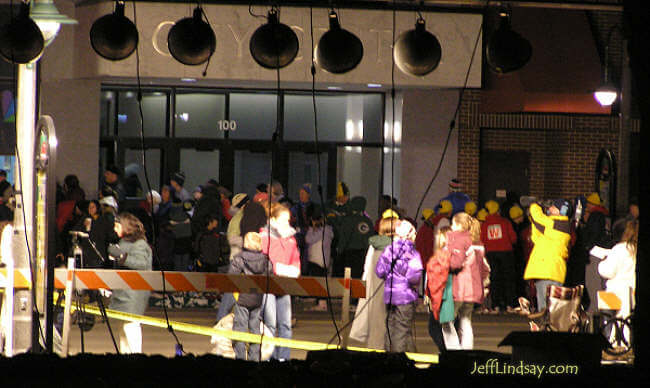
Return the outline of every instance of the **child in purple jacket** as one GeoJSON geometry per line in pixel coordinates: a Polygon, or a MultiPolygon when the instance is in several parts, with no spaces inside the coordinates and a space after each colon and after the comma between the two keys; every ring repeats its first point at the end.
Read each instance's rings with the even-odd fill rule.
{"type": "Polygon", "coordinates": [[[384,300],[387,311],[387,330],[385,338],[385,350],[393,352],[410,352],[415,351],[415,345],[413,340],[412,329],[415,316],[415,304],[418,298],[417,288],[420,283],[423,270],[420,256],[414,245],[415,235],[415,229],[410,222],[402,219],[396,229],[397,239],[385,248],[377,263],[376,273],[379,278],[384,279],[384,300]]]}

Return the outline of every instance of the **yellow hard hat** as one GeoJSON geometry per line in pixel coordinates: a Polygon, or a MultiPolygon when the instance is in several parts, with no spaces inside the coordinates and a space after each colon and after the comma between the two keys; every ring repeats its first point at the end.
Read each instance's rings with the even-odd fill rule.
{"type": "Polygon", "coordinates": [[[475,202],[471,201],[470,201],[466,203],[464,208],[465,212],[471,216],[472,216],[476,213],[477,209],[477,206],[475,202]]]}
{"type": "Polygon", "coordinates": [[[394,218],[399,219],[399,217],[398,213],[391,209],[388,209],[384,211],[382,215],[382,218],[394,218]]]}
{"type": "Polygon", "coordinates": [[[492,200],[485,202],[485,207],[490,215],[497,213],[499,210],[499,205],[496,201],[492,200]]]}
{"type": "Polygon", "coordinates": [[[521,207],[514,205],[516,206],[511,207],[509,211],[509,213],[510,219],[514,220],[522,216],[523,216],[523,211],[521,208],[521,207]]]}
{"type": "Polygon", "coordinates": [[[426,220],[430,218],[433,214],[435,214],[434,210],[430,208],[426,208],[422,210],[422,216],[424,220],[426,220]]]}
{"type": "Polygon", "coordinates": [[[451,213],[453,209],[453,207],[452,203],[448,200],[442,200],[439,205],[438,214],[442,214],[451,213]]]}
{"type": "Polygon", "coordinates": [[[485,221],[488,213],[486,209],[484,207],[477,212],[476,218],[480,221],[485,221]]]}
{"type": "Polygon", "coordinates": [[[594,192],[590,194],[589,194],[586,199],[588,203],[598,206],[602,206],[602,202],[598,193],[594,192]]]}

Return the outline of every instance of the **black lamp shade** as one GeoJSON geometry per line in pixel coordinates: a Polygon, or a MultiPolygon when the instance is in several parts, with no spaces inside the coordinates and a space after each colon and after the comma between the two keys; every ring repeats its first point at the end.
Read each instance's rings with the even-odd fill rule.
{"type": "Polygon", "coordinates": [[[29,16],[29,3],[22,3],[19,13],[16,17],[11,20],[9,24],[5,25],[0,28],[0,54],[4,60],[14,64],[26,64],[31,62],[40,56],[44,48],[44,39],[40,29],[36,24],[29,16]]]}
{"type": "Polygon", "coordinates": [[[276,12],[270,11],[268,17],[268,22],[257,29],[253,34],[250,41],[249,49],[254,60],[261,66],[265,68],[274,69],[282,68],[288,65],[294,60],[297,55],[299,47],[298,39],[294,31],[286,25],[280,23],[276,12]]]}
{"type": "Polygon", "coordinates": [[[335,12],[331,12],[329,16],[330,24],[330,29],[320,38],[316,52],[316,61],[322,68],[331,73],[338,74],[345,73],[355,68],[360,62],[363,56],[363,47],[362,43],[358,37],[348,31],[341,28],[337,16],[335,12]]]}
{"type": "Polygon", "coordinates": [[[212,29],[209,24],[202,20],[202,11],[200,7],[194,8],[193,17],[184,18],[175,23],[170,30],[168,36],[168,48],[172,56],[181,63],[187,65],[199,65],[207,62],[216,49],[216,38],[212,29]]]}
{"type": "Polygon", "coordinates": [[[124,3],[118,2],[114,13],[102,16],[93,23],[90,32],[90,38],[92,47],[97,54],[106,59],[115,61],[124,59],[131,55],[136,49],[138,42],[138,32],[136,27],[133,22],[124,16],[124,3]]]}
{"type": "Polygon", "coordinates": [[[436,69],[441,59],[441,46],[437,38],[425,29],[425,20],[419,19],[416,24],[414,29],[402,33],[398,38],[395,45],[394,56],[395,63],[401,71],[407,74],[418,76],[424,76],[436,69]]]}
{"type": "Polygon", "coordinates": [[[529,42],[519,34],[511,29],[509,17],[502,15],[499,28],[493,33],[488,42],[486,49],[486,59],[489,67],[496,73],[507,73],[521,69],[530,59],[532,55],[532,48],[529,42]]]}

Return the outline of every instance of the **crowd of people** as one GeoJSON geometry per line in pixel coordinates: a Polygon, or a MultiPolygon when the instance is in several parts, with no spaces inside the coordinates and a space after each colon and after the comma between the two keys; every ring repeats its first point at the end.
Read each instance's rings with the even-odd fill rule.
{"type": "MultiPolygon", "coordinates": [[[[344,268],[351,268],[352,277],[366,280],[366,298],[359,300],[350,336],[373,348],[395,351],[415,351],[412,329],[418,303],[427,303],[429,314],[429,332],[438,349],[473,349],[472,313],[518,313],[519,298],[528,298],[539,311],[545,309],[547,285],[585,285],[584,309],[592,314],[596,309],[596,291],[608,288],[627,301],[623,313],[630,312],[629,289],[634,290],[638,205],[632,200],[629,214],[610,225],[608,212],[596,192],[570,202],[566,199],[507,201],[488,200],[481,209],[462,190],[462,185],[456,178],[449,183],[450,192],[433,207],[423,210],[420,225],[406,214],[389,195],[380,197],[379,216],[375,223],[365,211],[366,199],[360,196],[352,197],[345,182],[337,183],[336,196],[322,206],[311,199],[312,185],[305,182],[295,203],[285,196],[281,183],[259,184],[255,194],[233,193],[212,178],[190,192],[184,187],[185,175],[178,171],[158,191],[140,191],[145,200],[132,201],[121,179],[122,171],[110,166],[104,173],[97,199],[87,200],[76,176],[66,176],[57,199],[58,249],[65,258],[75,243],[81,245],[84,267],[223,272],[242,274],[270,274],[295,278],[301,276],[343,276],[344,268]],[[90,238],[74,241],[73,231],[84,231],[90,238]],[[609,254],[599,256],[592,248],[603,247],[609,254]]],[[[292,303],[290,295],[223,294],[216,319],[234,311],[234,329],[260,333],[260,320],[280,338],[291,338],[292,303]]],[[[111,307],[134,313],[144,313],[146,294],[132,291],[123,295],[115,291],[111,307]]],[[[141,329],[136,324],[123,327],[125,351],[141,351],[141,329]]],[[[259,348],[234,342],[236,357],[259,361],[259,348]]],[[[290,358],[289,348],[277,347],[272,357],[283,361],[290,358]]],[[[315,311],[327,309],[324,299],[312,306],[315,311]]]]}

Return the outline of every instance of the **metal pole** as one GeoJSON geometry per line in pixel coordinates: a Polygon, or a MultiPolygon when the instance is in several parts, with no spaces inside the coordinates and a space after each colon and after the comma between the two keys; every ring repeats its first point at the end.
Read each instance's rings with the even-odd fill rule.
{"type": "Polygon", "coordinates": [[[350,316],[350,289],[351,267],[345,267],[344,276],[344,287],[345,289],[342,300],[342,310],[341,314],[342,319],[341,322],[343,329],[342,335],[343,335],[342,343],[343,349],[347,348],[350,330],[348,324],[350,316]]]}

